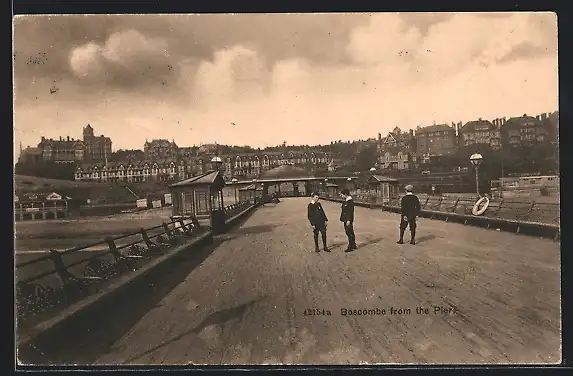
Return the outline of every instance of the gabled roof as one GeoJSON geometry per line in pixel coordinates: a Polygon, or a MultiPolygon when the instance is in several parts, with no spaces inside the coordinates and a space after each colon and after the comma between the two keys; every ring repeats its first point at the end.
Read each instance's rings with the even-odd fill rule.
{"type": "Polygon", "coordinates": [[[170,185],[170,188],[181,187],[202,186],[206,186],[211,185],[215,187],[221,187],[221,188],[225,186],[225,182],[222,175],[219,171],[211,171],[204,174],[196,176],[186,180],[170,185]]]}
{"type": "Polygon", "coordinates": [[[455,129],[450,126],[446,124],[436,124],[434,125],[427,126],[416,130],[416,134],[424,133],[442,131],[451,131],[455,132],[455,129]]]}
{"type": "Polygon", "coordinates": [[[389,141],[393,141],[395,144],[397,141],[392,133],[393,132],[389,132],[387,137],[385,138],[383,143],[385,144],[389,142],[389,141]]]}
{"type": "Polygon", "coordinates": [[[526,123],[534,123],[536,126],[541,125],[541,122],[537,119],[535,117],[524,114],[523,116],[519,117],[513,117],[507,120],[503,127],[512,126],[519,126],[517,127],[525,126],[526,123]]]}
{"type": "Polygon", "coordinates": [[[48,192],[44,191],[42,192],[23,192],[19,193],[17,197],[19,202],[41,201],[52,200],[66,200],[71,198],[61,192],[48,192]]]}
{"type": "Polygon", "coordinates": [[[262,187],[261,186],[257,186],[254,184],[252,184],[250,185],[239,189],[239,191],[247,191],[251,190],[262,191],[262,187]]]}
{"type": "Polygon", "coordinates": [[[490,121],[486,120],[479,119],[479,120],[470,121],[463,125],[461,129],[459,130],[463,133],[468,132],[474,132],[476,127],[482,125],[484,125],[488,127],[488,129],[493,129],[495,126],[490,121]]]}
{"type": "Polygon", "coordinates": [[[380,175],[373,175],[369,177],[368,181],[371,182],[397,182],[398,180],[394,178],[384,176],[380,175]]]}

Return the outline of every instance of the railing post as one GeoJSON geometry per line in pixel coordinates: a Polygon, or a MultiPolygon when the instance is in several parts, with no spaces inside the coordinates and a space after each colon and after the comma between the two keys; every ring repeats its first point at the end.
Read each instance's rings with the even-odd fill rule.
{"type": "Polygon", "coordinates": [[[439,202],[438,202],[436,210],[439,211],[441,210],[441,206],[443,201],[443,197],[440,197],[439,200],[439,202]]]}
{"type": "Polygon", "coordinates": [[[182,229],[185,233],[188,233],[188,235],[192,235],[192,232],[190,228],[186,227],[186,226],[183,219],[179,219],[178,222],[179,222],[182,229]]]}
{"type": "Polygon", "coordinates": [[[110,237],[107,237],[105,240],[108,245],[110,252],[114,257],[117,263],[123,260],[123,256],[121,254],[118,250],[114,239],[110,237]]]}
{"type": "Polygon", "coordinates": [[[150,248],[156,246],[150,239],[145,229],[143,228],[141,228],[140,232],[145,243],[148,248],[150,248]]]}
{"type": "Polygon", "coordinates": [[[68,284],[74,277],[67,269],[63,261],[61,253],[55,250],[50,249],[50,259],[54,265],[55,270],[59,277],[61,281],[64,285],[68,284]]]}
{"type": "Polygon", "coordinates": [[[458,198],[457,198],[453,206],[452,211],[453,212],[455,212],[460,199],[458,198]]]}
{"type": "Polygon", "coordinates": [[[54,265],[55,270],[59,277],[62,283],[63,288],[65,293],[68,298],[74,296],[76,291],[73,288],[73,283],[77,281],[76,277],[68,271],[63,261],[61,253],[55,250],[50,249],[50,259],[54,265]]]}
{"type": "Polygon", "coordinates": [[[166,222],[162,222],[162,225],[164,230],[167,237],[171,238],[172,236],[172,232],[169,228],[167,223],[166,222]]]}
{"type": "Polygon", "coordinates": [[[499,216],[501,209],[502,208],[504,204],[504,200],[502,199],[499,204],[497,209],[494,214],[495,217],[497,218],[499,216]]]}

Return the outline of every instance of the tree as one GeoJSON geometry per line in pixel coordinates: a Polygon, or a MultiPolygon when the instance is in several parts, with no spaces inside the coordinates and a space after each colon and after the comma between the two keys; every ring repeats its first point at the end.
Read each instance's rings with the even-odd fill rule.
{"type": "Polygon", "coordinates": [[[361,171],[366,171],[370,169],[370,168],[374,166],[377,160],[377,150],[376,145],[368,145],[361,150],[361,151],[356,154],[356,167],[361,171]]]}

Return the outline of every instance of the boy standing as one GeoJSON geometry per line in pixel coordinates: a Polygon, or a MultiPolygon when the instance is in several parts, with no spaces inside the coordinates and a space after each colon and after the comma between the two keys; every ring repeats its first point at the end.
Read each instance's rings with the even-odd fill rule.
{"type": "Polygon", "coordinates": [[[348,189],[344,189],[341,191],[341,195],[344,201],[341,208],[341,212],[340,221],[343,222],[345,230],[348,240],[348,248],[343,252],[351,252],[357,248],[353,226],[354,216],[354,202],[350,194],[348,189]]]}
{"type": "Polygon", "coordinates": [[[411,239],[410,244],[415,245],[416,223],[416,217],[420,214],[421,206],[418,197],[412,194],[413,186],[408,184],[405,188],[407,194],[401,198],[401,211],[400,234],[400,238],[396,244],[404,244],[403,239],[404,233],[409,224],[411,235],[411,239]]]}
{"type": "Polygon", "coordinates": [[[324,251],[328,252],[330,251],[327,246],[326,230],[328,219],[320,202],[318,193],[312,193],[312,197],[311,201],[308,205],[307,212],[308,219],[313,229],[314,240],[315,246],[315,251],[320,252],[318,244],[318,238],[319,232],[321,235],[324,248],[324,251]]]}

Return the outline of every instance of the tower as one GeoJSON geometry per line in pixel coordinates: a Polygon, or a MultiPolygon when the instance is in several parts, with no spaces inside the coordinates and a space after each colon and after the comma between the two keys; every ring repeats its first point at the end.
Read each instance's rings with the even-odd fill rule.
{"type": "Polygon", "coordinates": [[[83,128],[83,139],[85,143],[87,141],[94,137],[94,131],[90,124],[87,125],[87,126],[83,128]]]}

